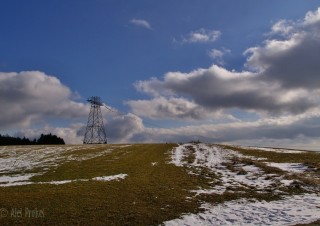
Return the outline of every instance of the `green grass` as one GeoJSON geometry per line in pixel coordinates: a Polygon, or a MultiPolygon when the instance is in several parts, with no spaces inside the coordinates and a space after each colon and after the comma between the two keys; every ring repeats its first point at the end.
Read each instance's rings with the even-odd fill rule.
{"type": "MultiPolygon", "coordinates": [[[[72,156],[83,157],[104,152],[104,154],[100,156],[81,161],[75,160],[63,161],[56,166],[51,166],[48,171],[39,167],[29,172],[44,172],[30,179],[36,184],[10,187],[0,187],[0,207],[9,211],[9,216],[0,218],[0,225],[158,225],[167,220],[175,219],[186,213],[198,213],[202,202],[208,202],[214,204],[241,198],[245,198],[271,201],[282,198],[278,195],[274,195],[272,188],[262,193],[253,188],[247,187],[240,187],[236,189],[228,189],[223,195],[211,194],[205,194],[195,195],[191,190],[204,189],[210,189],[214,185],[221,185],[220,175],[205,167],[178,167],[169,163],[171,151],[176,145],[172,144],[138,144],[130,146],[112,145],[101,145],[91,146],[62,153],[65,157],[72,156]],[[105,182],[90,180],[95,177],[115,175],[122,173],[128,175],[124,180],[105,182]],[[88,181],[79,181],[60,185],[44,184],[36,183],[43,182],[70,180],[77,179],[88,179],[88,181]],[[44,213],[43,217],[26,217],[26,208],[30,210],[40,210],[44,213]],[[10,210],[22,210],[23,217],[10,216],[10,210]]],[[[317,173],[320,156],[310,152],[303,154],[293,154],[271,153],[263,151],[242,149],[229,146],[223,147],[234,150],[246,155],[267,158],[266,161],[279,162],[307,162],[314,168],[314,172],[317,173]]],[[[233,167],[237,163],[255,165],[267,173],[273,173],[279,175],[287,175],[283,171],[266,165],[263,161],[258,161],[247,158],[234,158],[233,162],[225,164],[228,169],[240,174],[247,173],[242,169],[233,167]]],[[[188,163],[192,163],[195,159],[194,150],[190,149],[189,155],[183,160],[188,163]]],[[[301,192],[300,188],[286,188],[287,193],[294,194],[301,192]]],[[[302,178],[298,175],[289,175],[294,179],[300,180],[306,183],[307,178],[302,178]]]]}
{"type": "MultiPolygon", "coordinates": [[[[176,145],[170,144],[142,145],[134,145],[124,148],[117,148],[112,152],[99,157],[83,161],[73,161],[64,163],[42,175],[33,177],[32,181],[36,182],[43,181],[77,179],[88,179],[99,176],[105,176],[123,173],[128,174],[127,178],[119,181],[101,182],[97,181],[77,182],[59,185],[41,184],[0,188],[0,207],[8,210],[23,208],[43,210],[45,215],[43,218],[12,217],[0,218],[0,225],[7,225],[17,224],[26,225],[42,224],[55,225],[156,225],[166,220],[177,218],[183,213],[197,212],[199,205],[199,201],[195,199],[189,200],[185,198],[192,195],[189,190],[196,189],[203,179],[192,175],[188,174],[185,168],[166,163],[170,160],[168,153],[176,145]],[[158,162],[154,167],[151,162],[158,162]]],[[[99,148],[104,150],[110,146],[104,145],[99,148]]],[[[84,154],[87,150],[81,150],[84,154]]]]}
{"type": "Polygon", "coordinates": [[[270,151],[266,151],[257,149],[249,149],[238,147],[226,145],[218,145],[221,147],[227,149],[236,151],[241,153],[245,155],[253,156],[259,158],[264,158],[268,159],[265,161],[280,163],[296,163],[298,162],[312,164],[316,167],[320,167],[320,156],[319,152],[306,151],[299,153],[282,153],[270,151]]]}

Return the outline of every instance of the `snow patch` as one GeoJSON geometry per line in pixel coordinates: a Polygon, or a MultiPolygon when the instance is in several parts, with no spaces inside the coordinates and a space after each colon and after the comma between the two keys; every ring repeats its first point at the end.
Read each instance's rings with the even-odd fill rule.
{"type": "Polygon", "coordinates": [[[124,179],[129,175],[125,174],[119,174],[117,175],[110,176],[96,177],[92,179],[95,180],[102,181],[106,181],[117,180],[124,179]]]}
{"type": "Polygon", "coordinates": [[[79,180],[64,180],[62,181],[57,181],[43,182],[38,183],[41,184],[52,184],[57,185],[69,183],[74,182],[79,180]]]}
{"type": "Polygon", "coordinates": [[[294,153],[292,154],[299,153],[305,153],[305,151],[296,150],[292,150],[277,148],[270,148],[254,147],[245,147],[248,149],[252,149],[264,151],[274,152],[281,153],[289,153],[287,154],[294,153]]]}
{"type": "Polygon", "coordinates": [[[7,183],[12,183],[24,181],[27,181],[33,176],[37,174],[28,174],[26,175],[21,175],[5,176],[0,176],[0,184],[7,183]]]}
{"type": "Polygon", "coordinates": [[[126,174],[121,174],[109,176],[96,177],[91,179],[85,179],[65,180],[59,181],[39,182],[33,182],[27,181],[33,176],[37,174],[30,175],[32,174],[28,175],[8,176],[4,176],[0,177],[0,187],[6,187],[17,186],[35,184],[49,184],[58,185],[75,182],[80,182],[93,180],[104,181],[108,181],[124,179],[129,175],[126,174]]]}
{"type": "Polygon", "coordinates": [[[282,183],[286,186],[290,186],[294,181],[295,180],[290,180],[282,179],[281,182],[282,183]]]}
{"type": "Polygon", "coordinates": [[[0,177],[0,187],[6,187],[20,185],[25,185],[32,184],[32,182],[29,182],[29,179],[34,176],[39,174],[27,174],[23,175],[17,174],[19,175],[1,176],[0,177]]]}
{"type": "MultiPolygon", "coordinates": [[[[202,144],[186,144],[178,147],[172,151],[172,163],[178,166],[183,166],[188,168],[190,174],[200,175],[199,173],[203,167],[207,168],[217,176],[211,183],[212,187],[205,189],[192,190],[195,196],[203,194],[223,194],[228,188],[228,192],[236,192],[240,193],[239,188],[254,188],[257,193],[265,193],[266,189],[272,189],[274,194],[288,195],[286,192],[279,190],[279,187],[290,186],[295,181],[284,179],[284,175],[272,174],[267,174],[260,168],[255,165],[248,165],[234,159],[232,157],[245,158],[249,159],[251,158],[230,150],[225,150],[218,146],[202,144]]],[[[184,215],[179,219],[164,222],[165,225],[292,225],[300,223],[308,223],[320,219],[320,198],[319,193],[290,196],[283,196],[284,199],[270,202],[244,199],[230,201],[217,205],[213,205],[206,203],[201,206],[205,211],[197,214],[188,214],[184,215]]],[[[270,166],[276,167],[289,172],[302,173],[308,168],[301,163],[271,163],[265,162],[270,166]]],[[[316,192],[315,187],[309,191],[316,192]]]]}
{"type": "Polygon", "coordinates": [[[177,166],[187,166],[190,170],[189,174],[197,174],[197,168],[200,169],[205,166],[221,178],[215,180],[221,182],[208,189],[203,189],[193,190],[192,192],[197,193],[194,195],[205,194],[210,194],[214,193],[218,194],[222,194],[229,188],[230,193],[233,189],[253,187],[258,191],[263,191],[268,188],[273,188],[274,183],[275,184],[281,185],[280,176],[264,173],[259,167],[252,165],[237,164],[233,165],[235,171],[232,171],[223,164],[230,163],[233,157],[241,158],[246,157],[235,151],[224,149],[218,146],[199,143],[201,144],[185,144],[178,147],[173,150],[171,155],[172,159],[171,163],[175,164],[177,166]],[[191,163],[182,160],[190,155],[194,156],[195,160],[191,163]]]}
{"type": "Polygon", "coordinates": [[[183,164],[182,160],[185,155],[184,153],[187,149],[185,148],[186,144],[185,145],[181,145],[177,147],[172,150],[172,155],[171,157],[172,159],[170,163],[172,163],[177,166],[183,166],[183,164]]]}
{"type": "Polygon", "coordinates": [[[308,167],[300,163],[279,163],[267,162],[265,163],[269,166],[278,168],[284,171],[295,173],[301,173],[305,172],[308,168],[308,167]]]}
{"type": "Polygon", "coordinates": [[[195,150],[195,160],[193,164],[191,165],[196,166],[204,166],[209,168],[213,168],[228,160],[230,157],[235,156],[241,156],[238,153],[230,150],[223,149],[217,146],[211,146],[204,144],[201,144],[197,145],[192,145],[195,150]]]}
{"type": "Polygon", "coordinates": [[[74,154],[75,151],[82,150],[94,149],[97,147],[93,146],[94,147],[80,145],[64,146],[43,146],[15,146],[9,147],[5,146],[0,149],[0,155],[2,156],[0,159],[0,166],[1,164],[0,172],[1,174],[12,173],[17,173],[22,171],[31,170],[35,168],[49,169],[51,167],[56,167],[59,163],[67,161],[81,161],[86,160],[100,156],[104,155],[113,149],[107,149],[103,151],[82,153],[81,155],[74,154]]]}
{"type": "Polygon", "coordinates": [[[206,211],[196,214],[189,214],[183,215],[180,219],[176,219],[164,222],[164,225],[170,226],[181,225],[245,225],[249,226],[258,225],[271,225],[275,226],[286,225],[291,225],[301,223],[308,223],[320,219],[320,196],[315,194],[306,194],[304,195],[286,196],[283,200],[271,201],[271,202],[241,199],[227,202],[214,206],[210,204],[203,204],[202,207],[206,211]]]}

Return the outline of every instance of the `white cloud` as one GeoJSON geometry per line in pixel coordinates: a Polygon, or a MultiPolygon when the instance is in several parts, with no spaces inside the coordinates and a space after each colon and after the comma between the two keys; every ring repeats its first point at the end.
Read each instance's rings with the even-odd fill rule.
{"type": "MultiPolygon", "coordinates": [[[[167,72],[162,79],[156,78],[135,83],[136,90],[150,95],[150,99],[128,101],[134,112],[139,115],[155,119],[168,118],[186,120],[193,118],[207,117],[211,111],[213,119],[216,112],[221,112],[226,114],[232,110],[239,112],[253,112],[258,115],[258,119],[253,119],[249,122],[235,121],[223,124],[212,124],[187,126],[173,129],[159,129],[150,133],[147,129],[138,136],[132,137],[137,140],[143,141],[163,139],[182,140],[188,140],[196,136],[203,140],[220,142],[245,141],[259,142],[276,140],[281,141],[291,140],[293,145],[298,143],[309,142],[319,144],[315,140],[320,138],[320,117],[319,113],[320,97],[320,65],[318,61],[320,57],[320,9],[313,12],[308,12],[304,20],[292,21],[280,20],[272,26],[268,38],[260,45],[248,49],[244,52],[248,57],[246,63],[247,71],[241,71],[229,70],[221,66],[213,65],[208,68],[200,68],[187,73],[181,72],[167,72]]],[[[205,31],[191,33],[183,38],[184,42],[204,42],[216,40],[219,35],[215,38],[210,39],[205,31]]],[[[222,50],[214,49],[211,53],[213,58],[217,59],[222,58],[224,54],[222,50]]]]}
{"type": "Polygon", "coordinates": [[[294,116],[284,116],[277,118],[267,118],[249,122],[232,122],[220,124],[210,124],[192,125],[175,128],[152,128],[152,129],[143,127],[140,131],[129,138],[126,142],[187,142],[193,140],[198,140],[205,142],[233,143],[237,144],[263,146],[287,147],[296,148],[316,150],[320,151],[319,147],[320,127],[319,123],[320,117],[320,108],[312,112],[300,114],[298,117],[294,116]]]}
{"type": "MultiPolygon", "coordinates": [[[[320,151],[319,147],[320,127],[319,121],[320,119],[320,108],[315,110],[295,116],[290,115],[273,118],[265,118],[249,122],[235,121],[227,123],[212,124],[208,123],[197,125],[192,125],[175,128],[148,128],[143,125],[142,119],[135,115],[130,114],[113,117],[109,121],[105,120],[107,122],[105,126],[109,143],[124,143],[147,142],[186,142],[192,140],[198,140],[206,142],[232,143],[246,145],[285,147],[307,149],[311,149],[320,151]]],[[[15,135],[24,136],[31,138],[37,137],[42,133],[52,133],[64,138],[67,144],[82,143],[85,125],[81,123],[72,125],[68,128],[57,128],[49,126],[39,129],[24,129],[15,135]]]]}
{"type": "MultiPolygon", "coordinates": [[[[112,117],[105,117],[104,119],[107,138],[108,143],[121,143],[136,142],[133,138],[134,136],[143,132],[145,128],[142,122],[142,119],[135,115],[129,113],[124,115],[115,115],[112,117]]],[[[32,139],[39,138],[40,134],[47,134],[51,133],[63,138],[66,144],[82,144],[86,128],[86,125],[83,123],[75,123],[65,127],[55,127],[48,124],[41,128],[29,128],[21,129],[14,134],[14,136],[21,137],[26,137],[32,139]]]]}
{"type": "Polygon", "coordinates": [[[58,136],[59,137],[63,138],[66,144],[81,144],[83,140],[83,136],[81,132],[84,128],[84,124],[78,123],[80,124],[72,124],[68,127],[53,127],[49,125],[44,126],[43,128],[34,129],[28,128],[30,129],[23,129],[17,132],[16,132],[14,136],[21,137],[26,137],[32,140],[34,139],[38,139],[41,133],[42,134],[48,134],[50,133],[58,136]]]}
{"type": "Polygon", "coordinates": [[[215,119],[222,119],[235,120],[231,116],[220,111],[213,112],[200,106],[194,102],[186,99],[187,98],[179,98],[171,97],[167,98],[163,97],[157,97],[150,100],[133,100],[125,102],[132,108],[134,113],[138,115],[143,117],[147,117],[153,119],[165,119],[188,120],[192,120],[215,119]]]}
{"type": "Polygon", "coordinates": [[[230,54],[232,52],[229,49],[223,48],[221,50],[217,49],[211,49],[208,53],[209,57],[211,57],[214,61],[215,59],[215,63],[219,65],[223,65],[225,64],[224,59],[223,59],[226,54],[230,54]]]}
{"type": "Polygon", "coordinates": [[[202,28],[198,30],[190,32],[190,33],[182,38],[182,42],[185,43],[198,43],[215,42],[221,35],[221,31],[215,30],[211,30],[202,28]]]}
{"type": "MultiPolygon", "coordinates": [[[[192,102],[206,109],[216,110],[237,108],[244,111],[252,110],[264,114],[266,113],[274,115],[293,114],[299,114],[313,109],[320,104],[318,96],[320,89],[320,65],[318,61],[320,58],[320,32],[318,28],[320,24],[320,20],[316,19],[320,13],[318,9],[318,11],[307,13],[305,21],[300,21],[287,23],[282,20],[272,27],[273,31],[286,33],[286,36],[280,39],[274,38],[267,39],[261,46],[252,47],[245,51],[245,55],[249,55],[246,64],[248,70],[240,72],[231,71],[221,66],[214,65],[209,68],[201,68],[188,73],[176,72],[167,72],[162,80],[154,78],[146,81],[140,81],[136,83],[136,87],[139,91],[144,92],[158,98],[162,96],[188,99],[192,102]]],[[[219,58],[223,56],[222,51],[214,49],[211,53],[213,57],[219,58]]],[[[154,105],[156,100],[152,99],[143,101],[146,107],[148,102],[154,105]]]]}
{"type": "MultiPolygon", "coordinates": [[[[308,12],[302,21],[279,21],[273,25],[268,37],[261,45],[250,48],[245,51],[247,58],[245,71],[230,70],[222,66],[213,65],[208,68],[201,68],[188,72],[168,72],[161,78],[153,78],[135,83],[135,88],[151,97],[141,100],[130,100],[126,103],[132,108],[134,113],[143,117],[154,119],[177,119],[185,121],[187,126],[172,128],[149,128],[145,127],[141,118],[135,115],[117,116],[105,120],[108,142],[169,142],[188,141],[197,139],[210,142],[234,142],[253,145],[272,146],[281,146],[299,147],[305,149],[319,149],[320,127],[320,86],[320,66],[319,62],[320,56],[320,9],[313,12],[308,12]],[[234,120],[229,114],[235,110],[238,114],[253,112],[258,116],[247,121],[234,120]],[[231,120],[211,123],[211,119],[224,116],[231,120]],[[193,122],[200,119],[206,119],[205,123],[199,124],[193,122]]],[[[0,122],[3,129],[14,124],[20,126],[28,126],[32,123],[49,117],[62,117],[66,118],[81,117],[87,117],[89,107],[71,99],[72,93],[69,88],[61,84],[58,79],[40,72],[23,72],[19,73],[0,73],[0,122]]],[[[55,133],[70,142],[81,142],[84,129],[84,123],[64,128],[54,128],[49,126],[46,131],[55,133]]],[[[206,30],[191,33],[185,37],[185,42],[207,42],[218,39],[211,37],[206,30]]],[[[213,55],[218,58],[223,55],[218,48],[213,55]]],[[[41,130],[36,130],[38,135],[41,130]]]]}
{"type": "MultiPolygon", "coordinates": [[[[139,91],[145,92],[157,97],[163,96],[184,98],[189,97],[193,103],[211,111],[235,108],[246,110],[254,110],[259,112],[275,114],[290,113],[296,114],[312,108],[317,105],[317,101],[314,97],[316,91],[309,90],[298,88],[283,89],[281,85],[274,81],[270,82],[263,79],[264,77],[260,74],[249,72],[232,72],[218,66],[214,65],[207,69],[198,69],[189,73],[173,72],[167,73],[164,77],[163,81],[154,79],[140,82],[138,87],[139,91]]],[[[155,102],[153,98],[150,100],[144,100],[143,102],[146,107],[150,104],[157,109],[161,109],[161,103],[157,101],[158,107],[154,106],[155,102]]],[[[130,102],[132,107],[137,108],[138,101],[130,102]]],[[[146,114],[151,111],[143,109],[140,103],[141,111],[146,114]]],[[[181,113],[175,115],[178,117],[181,113]]]]}
{"type": "MultiPolygon", "coordinates": [[[[74,101],[73,97],[79,98],[78,93],[72,93],[70,89],[59,81],[56,77],[48,75],[39,71],[26,71],[21,73],[13,72],[9,73],[3,72],[0,73],[0,127],[1,131],[16,131],[14,136],[27,137],[33,139],[39,137],[41,133],[45,134],[52,133],[64,139],[67,144],[77,144],[82,143],[87,119],[91,105],[74,101]],[[68,126],[62,127],[55,127],[49,123],[53,120],[61,123],[61,119],[65,122],[69,120],[72,122],[76,120],[81,123],[73,123],[68,126]]],[[[103,115],[107,130],[107,135],[111,142],[125,142],[131,140],[131,137],[140,132],[144,128],[140,118],[132,114],[119,116],[116,109],[109,107],[113,111],[102,110],[103,115]]]]}
{"type": "Polygon", "coordinates": [[[109,142],[116,143],[127,143],[134,142],[136,141],[132,138],[136,135],[139,134],[144,131],[145,128],[143,124],[142,119],[135,115],[129,113],[129,114],[124,115],[120,115],[112,118],[112,120],[107,123],[106,126],[106,131],[109,142]]]}
{"type": "Polygon", "coordinates": [[[315,24],[320,22],[320,8],[316,9],[318,10],[313,11],[309,11],[306,15],[304,19],[304,24],[310,25],[311,24],[315,24]]]}
{"type": "Polygon", "coordinates": [[[287,35],[291,33],[294,29],[294,25],[292,21],[282,20],[281,20],[277,22],[272,26],[271,31],[269,34],[270,35],[278,34],[283,35],[287,35]]]}
{"type": "Polygon", "coordinates": [[[134,25],[148,29],[152,29],[150,24],[147,20],[139,19],[133,19],[129,21],[131,22],[130,23],[134,24],[134,25]]]}
{"type": "Polygon", "coordinates": [[[36,122],[54,118],[63,118],[67,119],[87,117],[89,109],[87,105],[73,101],[71,97],[73,95],[69,88],[63,85],[57,78],[38,71],[26,71],[18,73],[14,72],[9,73],[3,72],[0,73],[0,116],[0,128],[5,129],[17,127],[23,127],[25,128],[36,122]]]}

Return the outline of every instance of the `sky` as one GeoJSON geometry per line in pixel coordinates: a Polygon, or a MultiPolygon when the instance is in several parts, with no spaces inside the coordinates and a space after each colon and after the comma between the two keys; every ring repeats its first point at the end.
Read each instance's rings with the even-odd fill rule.
{"type": "Polygon", "coordinates": [[[102,109],[108,139],[109,143],[156,142],[183,142],[194,140],[216,143],[227,143],[240,145],[267,146],[320,150],[320,63],[320,5],[318,1],[308,0],[245,0],[241,1],[223,0],[165,0],[161,1],[149,0],[57,0],[53,1],[33,0],[26,1],[12,0],[0,0],[0,133],[33,138],[42,133],[55,133],[71,144],[77,144],[82,142],[90,106],[86,101],[90,96],[100,96],[108,106],[121,114],[102,109]]]}

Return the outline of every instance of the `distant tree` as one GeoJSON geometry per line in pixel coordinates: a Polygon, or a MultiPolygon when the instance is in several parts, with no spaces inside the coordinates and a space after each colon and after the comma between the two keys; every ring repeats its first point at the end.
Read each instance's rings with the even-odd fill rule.
{"type": "Polygon", "coordinates": [[[0,145],[29,145],[44,144],[42,145],[49,144],[65,144],[64,140],[62,138],[55,136],[57,135],[52,135],[51,133],[46,135],[42,134],[38,140],[35,139],[31,141],[28,138],[24,137],[22,139],[18,137],[12,137],[8,135],[1,135],[0,133],[0,145]]]}
{"type": "Polygon", "coordinates": [[[46,135],[42,134],[41,134],[40,138],[37,140],[37,144],[65,144],[64,140],[62,138],[55,136],[57,135],[52,135],[51,133],[46,135]]]}

